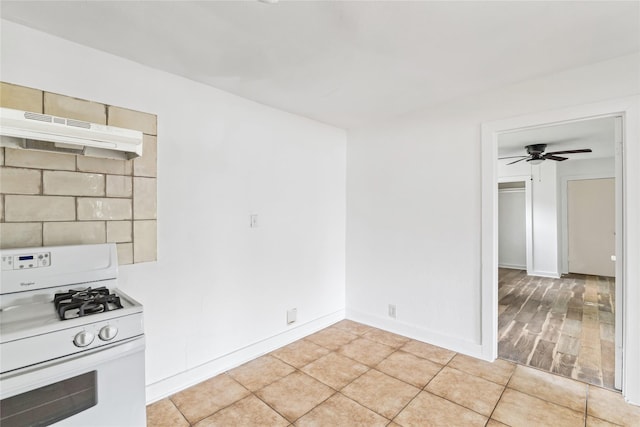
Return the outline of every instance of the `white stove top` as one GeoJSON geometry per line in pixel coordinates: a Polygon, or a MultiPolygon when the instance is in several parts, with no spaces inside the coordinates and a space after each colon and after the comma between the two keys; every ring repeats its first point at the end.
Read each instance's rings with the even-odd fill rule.
{"type": "Polygon", "coordinates": [[[28,248],[4,250],[0,251],[2,270],[0,285],[0,339],[1,373],[69,355],[107,346],[143,335],[143,308],[141,304],[117,289],[117,255],[115,244],[28,248]],[[101,308],[94,313],[62,320],[53,301],[55,294],[90,288],[94,289],[104,287],[119,297],[122,308],[114,308],[107,311],[101,308]]]}
{"type": "MultiPolygon", "coordinates": [[[[119,290],[109,287],[110,291],[120,297],[123,308],[65,320],[61,320],[55,309],[53,298],[54,293],[39,293],[21,299],[8,306],[4,307],[0,310],[0,343],[17,340],[52,332],[58,330],[71,328],[89,323],[107,320],[142,312],[142,306],[137,302],[119,290]]],[[[87,288],[75,286],[69,289],[60,289],[55,292],[67,292],[71,289],[78,290],[87,288]]]]}

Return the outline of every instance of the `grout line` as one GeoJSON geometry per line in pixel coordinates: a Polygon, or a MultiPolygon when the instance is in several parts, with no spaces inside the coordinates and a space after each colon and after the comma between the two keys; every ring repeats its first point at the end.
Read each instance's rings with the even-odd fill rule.
{"type": "Polygon", "coordinates": [[[448,366],[449,364],[459,353],[456,353],[449,361],[446,365],[443,365],[441,369],[435,374],[423,388],[422,391],[431,394],[449,402],[487,418],[487,423],[489,420],[491,415],[488,416],[479,412],[460,403],[452,400],[447,397],[443,396],[431,391],[426,389],[431,382],[443,371],[445,367],[460,372],[465,375],[467,375],[484,380],[503,387],[500,398],[497,400],[491,413],[492,414],[506,388],[506,385],[502,385],[489,380],[456,368],[448,366]]]}
{"type": "Polygon", "coordinates": [[[584,416],[584,425],[585,427],[587,426],[588,412],[589,397],[590,391],[590,385],[587,385],[586,395],[585,397],[584,416]]]}
{"type": "Polygon", "coordinates": [[[173,401],[172,397],[173,395],[168,397],[167,398],[171,403],[178,411],[183,418],[187,423],[190,427],[192,425],[190,421],[188,420],[184,414],[180,409],[177,404],[173,401]]]}
{"type": "MultiPolygon", "coordinates": [[[[414,386],[416,385],[409,384],[415,387],[419,390],[417,394],[412,398],[391,418],[391,423],[396,418],[424,391],[424,389],[432,379],[436,376],[441,372],[445,365],[442,365],[442,368],[434,375],[432,377],[422,388],[418,387],[414,386]]],[[[397,349],[396,352],[401,350],[397,349]]],[[[415,355],[414,355],[416,357],[420,357],[415,355]]],[[[412,353],[407,353],[410,354],[412,353]]]]}
{"type": "Polygon", "coordinates": [[[500,402],[510,383],[514,375],[517,368],[517,365],[516,365],[509,376],[509,377],[506,383],[504,384],[503,389],[495,405],[488,418],[487,424],[488,423],[490,419],[491,420],[496,408],[500,402]]]}
{"type": "Polygon", "coordinates": [[[422,387],[422,391],[427,391],[426,389],[429,384],[441,373],[448,364],[446,365],[442,365],[442,366],[432,377],[425,385],[426,386],[422,387]]]}
{"type": "MultiPolygon", "coordinates": [[[[514,388],[509,386],[511,379],[515,373],[515,369],[508,382],[505,386],[505,389],[509,388],[513,390],[537,399],[563,408],[568,409],[574,412],[578,412],[578,411],[563,404],[558,403],[551,401],[546,398],[530,393],[529,389],[523,390],[514,388]]],[[[538,368],[517,364],[515,368],[520,367],[525,368],[534,369],[545,374],[549,374],[566,380],[575,382],[580,383],[588,387],[593,385],[571,378],[568,378],[557,374],[542,370],[538,368]]]]}
{"type": "Polygon", "coordinates": [[[254,392],[251,392],[251,396],[252,395],[262,402],[268,407],[278,414],[291,425],[293,425],[293,422],[292,422],[283,414],[277,410],[271,405],[254,392]]]}
{"type": "Polygon", "coordinates": [[[391,418],[389,418],[381,414],[375,410],[371,408],[360,402],[359,402],[352,398],[346,395],[341,392],[337,392],[337,393],[350,400],[356,404],[372,412],[377,415],[378,415],[388,421],[387,425],[391,423],[393,418],[395,418],[395,416],[391,418]]]}

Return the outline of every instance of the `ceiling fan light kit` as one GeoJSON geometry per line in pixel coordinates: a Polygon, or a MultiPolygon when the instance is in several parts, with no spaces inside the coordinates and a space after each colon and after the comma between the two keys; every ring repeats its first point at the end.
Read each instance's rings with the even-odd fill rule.
{"type": "Polygon", "coordinates": [[[524,156],[518,156],[502,157],[498,159],[518,158],[519,159],[509,163],[507,165],[515,164],[524,160],[533,165],[537,165],[542,163],[545,160],[563,161],[569,158],[558,156],[558,154],[565,154],[588,153],[593,151],[589,149],[565,150],[545,153],[547,144],[532,144],[524,147],[526,150],[528,155],[524,156]]]}

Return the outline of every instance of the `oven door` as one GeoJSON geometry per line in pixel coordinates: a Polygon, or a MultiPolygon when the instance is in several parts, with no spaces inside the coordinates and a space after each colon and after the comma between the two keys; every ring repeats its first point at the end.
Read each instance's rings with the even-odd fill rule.
{"type": "Polygon", "coordinates": [[[20,426],[45,426],[49,425],[64,426],[146,426],[144,363],[144,337],[137,337],[132,339],[104,347],[3,374],[0,378],[0,423],[3,427],[20,426]]]}

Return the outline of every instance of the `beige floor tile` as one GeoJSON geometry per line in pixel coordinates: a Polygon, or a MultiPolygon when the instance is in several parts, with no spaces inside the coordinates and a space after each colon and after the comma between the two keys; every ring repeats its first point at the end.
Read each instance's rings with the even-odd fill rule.
{"type": "Polygon", "coordinates": [[[368,366],[375,366],[392,353],[394,349],[386,345],[378,343],[363,338],[359,338],[341,347],[338,351],[338,353],[355,360],[368,366]]]}
{"type": "Polygon", "coordinates": [[[302,371],[335,389],[339,390],[371,368],[333,352],[309,364],[302,368],[302,371]]]}
{"type": "Polygon", "coordinates": [[[345,319],[338,322],[331,326],[342,329],[354,334],[358,335],[362,335],[367,332],[371,329],[371,327],[351,320],[345,319]]]}
{"type": "Polygon", "coordinates": [[[631,405],[625,402],[621,394],[617,392],[607,390],[599,387],[589,386],[587,406],[587,411],[588,415],[613,423],[628,426],[640,426],[640,407],[631,405]]]}
{"type": "Polygon", "coordinates": [[[221,410],[209,417],[197,423],[194,427],[224,427],[231,426],[254,427],[270,426],[273,427],[285,427],[291,423],[252,394],[228,407],[221,410]]]}
{"type": "Polygon", "coordinates": [[[226,374],[222,374],[205,381],[180,392],[172,396],[171,399],[186,418],[192,424],[237,401],[247,396],[250,392],[236,381],[226,374]]]}
{"type": "Polygon", "coordinates": [[[565,427],[578,426],[584,426],[585,421],[584,414],[569,409],[508,388],[506,388],[491,417],[510,426],[561,426],[565,427]]]}
{"type": "Polygon", "coordinates": [[[331,327],[322,330],[307,337],[305,339],[315,343],[331,350],[336,350],[342,346],[358,338],[359,336],[337,327],[331,327]]]}
{"type": "Polygon", "coordinates": [[[374,427],[378,426],[382,427],[387,425],[388,420],[342,395],[338,393],[336,394],[299,419],[295,424],[297,427],[318,427],[322,426],[341,427],[374,427]]]}
{"type": "Polygon", "coordinates": [[[410,340],[409,338],[389,332],[375,328],[373,328],[365,333],[363,337],[392,347],[397,348],[403,345],[410,340]]]}
{"type": "Polygon", "coordinates": [[[460,426],[471,427],[478,426],[480,427],[485,425],[487,418],[477,413],[444,399],[427,392],[423,391],[403,409],[393,421],[404,427],[441,427],[460,426]]]}
{"type": "Polygon", "coordinates": [[[298,340],[271,353],[271,355],[276,357],[293,366],[300,368],[314,361],[330,352],[331,351],[310,341],[304,340],[298,340]]]}
{"type": "Polygon", "coordinates": [[[257,396],[289,420],[293,422],[332,395],[335,390],[307,375],[297,371],[256,392],[257,396]]]}
{"type": "Polygon", "coordinates": [[[409,353],[402,351],[396,351],[376,366],[376,369],[387,374],[420,388],[422,388],[441,370],[443,366],[426,359],[421,358],[409,353]]]}
{"type": "Polygon", "coordinates": [[[448,363],[455,355],[456,353],[452,351],[426,343],[414,340],[411,340],[404,345],[400,349],[406,352],[408,352],[420,357],[425,358],[437,363],[444,365],[448,363]]]}
{"type": "Polygon", "coordinates": [[[264,355],[228,372],[228,374],[241,384],[251,391],[255,391],[275,381],[288,375],[296,369],[288,364],[276,358],[269,355],[264,355]]]}
{"type": "Polygon", "coordinates": [[[163,399],[146,407],[147,419],[147,427],[189,427],[189,423],[182,414],[176,407],[170,399],[163,399]]]}
{"type": "Polygon", "coordinates": [[[505,360],[497,359],[493,362],[489,362],[461,354],[457,354],[449,363],[448,366],[474,375],[502,385],[506,385],[514,370],[516,365],[505,360]]]}
{"type": "Polygon", "coordinates": [[[445,367],[427,386],[425,390],[482,414],[488,416],[491,414],[503,391],[504,387],[500,385],[473,375],[447,367],[445,367]]]}
{"type": "Polygon", "coordinates": [[[502,360],[490,363],[354,322],[346,320],[197,385],[147,407],[148,427],[169,426],[186,427],[197,423],[198,427],[214,426],[289,425],[294,422],[297,426],[366,426],[387,425],[391,427],[428,426],[480,426],[497,427],[527,425],[544,426],[608,426],[615,425],[640,426],[640,408],[626,404],[620,394],[526,367],[517,366],[502,360]],[[587,418],[584,422],[587,390],[588,394],[587,418]]]}
{"type": "Polygon", "coordinates": [[[343,394],[368,408],[389,419],[391,419],[420,392],[420,389],[375,370],[370,370],[358,378],[342,390],[343,394]]]}
{"type": "Polygon", "coordinates": [[[570,409],[580,412],[584,412],[586,403],[587,393],[587,384],[531,368],[519,365],[516,369],[509,382],[508,387],[556,404],[568,407],[570,409]]]}
{"type": "Polygon", "coordinates": [[[618,424],[611,423],[601,419],[590,416],[587,416],[587,418],[586,427],[616,427],[620,425],[618,424]]]}

